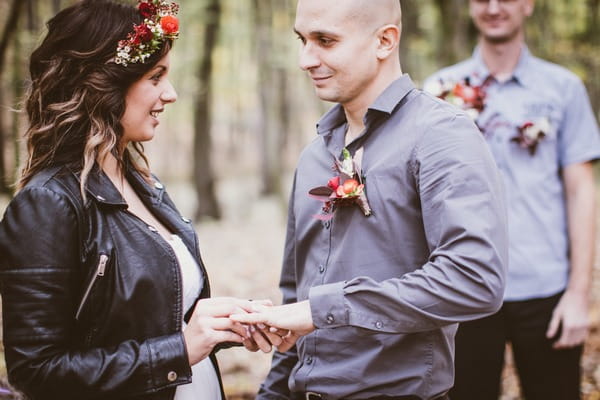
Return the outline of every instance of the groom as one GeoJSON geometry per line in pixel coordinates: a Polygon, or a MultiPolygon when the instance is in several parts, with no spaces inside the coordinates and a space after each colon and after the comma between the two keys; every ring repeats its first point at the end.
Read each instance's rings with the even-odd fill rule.
{"type": "Polygon", "coordinates": [[[320,99],[337,103],[317,124],[318,137],[304,150],[299,161],[290,200],[285,254],[280,285],[286,305],[275,307],[259,307],[257,314],[231,316],[244,323],[260,323],[295,331],[274,355],[272,368],[258,395],[258,399],[443,399],[453,383],[454,336],[458,323],[496,312],[502,300],[507,254],[506,215],[498,172],[485,143],[473,122],[465,114],[416,89],[408,76],[402,74],[399,58],[401,15],[399,0],[299,0],[294,30],[301,41],[300,65],[309,75],[320,99]],[[331,169],[337,159],[337,171],[331,169]]]}

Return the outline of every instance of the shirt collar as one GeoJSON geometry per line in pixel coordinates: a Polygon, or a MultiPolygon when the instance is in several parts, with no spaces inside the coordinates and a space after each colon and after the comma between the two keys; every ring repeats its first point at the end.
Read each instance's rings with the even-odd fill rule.
{"type": "MultiPolygon", "coordinates": [[[[512,79],[525,86],[530,81],[529,66],[533,57],[528,48],[525,44],[523,44],[517,65],[514,69],[512,79]]],[[[473,85],[481,85],[490,76],[490,72],[483,59],[479,46],[476,46],[473,53],[472,58],[474,64],[473,69],[473,73],[471,77],[473,85]]]]}
{"type": "MultiPolygon", "coordinates": [[[[408,74],[405,74],[391,83],[374,101],[367,111],[367,116],[371,112],[379,112],[391,115],[392,113],[406,96],[410,92],[416,87],[408,74]]],[[[332,133],[333,129],[346,122],[346,118],[343,107],[339,104],[337,104],[332,108],[321,118],[317,124],[317,132],[321,137],[332,133]]]]}

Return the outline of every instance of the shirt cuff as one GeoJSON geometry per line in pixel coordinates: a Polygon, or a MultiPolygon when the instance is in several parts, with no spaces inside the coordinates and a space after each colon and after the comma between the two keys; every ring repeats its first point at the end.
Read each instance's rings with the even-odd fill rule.
{"type": "Polygon", "coordinates": [[[309,291],[309,300],[313,322],[314,326],[320,329],[327,328],[333,328],[348,325],[349,317],[345,306],[344,293],[344,288],[347,282],[339,282],[328,284],[312,287],[309,291]]]}

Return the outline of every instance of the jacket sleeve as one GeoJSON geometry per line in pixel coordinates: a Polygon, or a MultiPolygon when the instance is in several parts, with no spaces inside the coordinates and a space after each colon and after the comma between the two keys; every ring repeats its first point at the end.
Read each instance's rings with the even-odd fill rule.
{"type": "Polygon", "coordinates": [[[163,337],[132,339],[109,347],[95,348],[84,348],[74,317],[81,292],[80,234],[75,208],[66,198],[46,188],[34,187],[22,190],[9,205],[0,226],[0,287],[2,303],[5,355],[10,383],[33,399],[84,399],[105,398],[109,395],[125,396],[151,392],[190,381],[191,375],[183,335],[179,333],[163,337]]]}
{"type": "MultiPolygon", "coordinates": [[[[298,358],[295,346],[286,353],[274,352],[273,356],[271,369],[265,381],[261,386],[256,400],[270,399],[275,400],[290,399],[291,395],[288,384],[289,379],[292,369],[296,365],[298,358]]],[[[294,207],[293,203],[295,188],[295,179],[290,197],[288,215],[288,219],[282,271],[280,282],[280,288],[282,292],[284,304],[296,302],[295,259],[295,253],[296,249],[295,242],[295,224],[294,207]]]]}

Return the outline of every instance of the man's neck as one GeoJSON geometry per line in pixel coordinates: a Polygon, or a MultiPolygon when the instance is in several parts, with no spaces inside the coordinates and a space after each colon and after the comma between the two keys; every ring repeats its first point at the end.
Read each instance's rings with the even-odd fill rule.
{"type": "Polygon", "coordinates": [[[519,61],[524,42],[522,37],[518,37],[513,40],[501,43],[496,43],[488,41],[484,39],[480,39],[479,44],[481,55],[491,75],[495,77],[499,81],[505,81],[511,77],[519,61]]]}
{"type": "Polygon", "coordinates": [[[364,118],[369,108],[373,103],[387,88],[391,84],[402,76],[402,72],[399,64],[393,64],[389,70],[384,70],[368,89],[365,89],[363,95],[351,102],[342,104],[347,120],[348,126],[345,143],[347,145],[351,142],[363,132],[365,128],[364,122],[364,118]]]}

